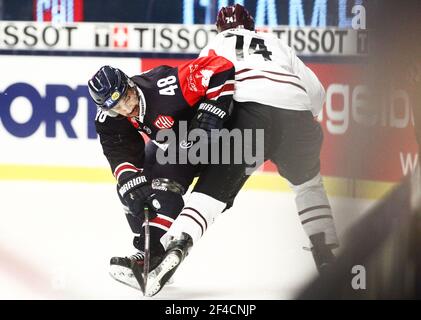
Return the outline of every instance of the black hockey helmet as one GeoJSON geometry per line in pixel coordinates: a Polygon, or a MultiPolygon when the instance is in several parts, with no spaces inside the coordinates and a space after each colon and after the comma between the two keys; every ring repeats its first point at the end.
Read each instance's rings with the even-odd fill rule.
{"type": "Polygon", "coordinates": [[[255,29],[255,25],[253,17],[249,13],[246,8],[239,4],[235,4],[235,6],[231,6],[223,7],[219,10],[217,17],[216,25],[218,33],[232,28],[237,28],[242,27],[242,28],[254,31],[255,29]]]}
{"type": "Polygon", "coordinates": [[[88,82],[89,93],[97,106],[105,110],[109,110],[113,108],[125,94],[127,90],[130,85],[131,81],[126,74],[119,69],[108,66],[103,66],[88,82]]]}

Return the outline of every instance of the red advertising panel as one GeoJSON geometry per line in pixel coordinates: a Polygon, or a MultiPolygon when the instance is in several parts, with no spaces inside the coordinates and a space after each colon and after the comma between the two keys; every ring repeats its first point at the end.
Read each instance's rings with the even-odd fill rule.
{"type": "Polygon", "coordinates": [[[326,175],[381,181],[398,181],[413,170],[417,159],[417,145],[415,139],[412,111],[410,98],[405,90],[391,89],[381,106],[371,106],[366,87],[363,83],[362,66],[350,64],[310,64],[309,67],[316,73],[326,89],[326,102],[322,113],[319,118],[324,129],[325,137],[321,158],[322,162],[322,172],[326,175]]]}

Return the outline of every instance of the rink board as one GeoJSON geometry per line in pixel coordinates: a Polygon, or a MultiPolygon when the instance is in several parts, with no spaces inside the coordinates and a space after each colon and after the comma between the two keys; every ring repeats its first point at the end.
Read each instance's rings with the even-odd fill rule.
{"type": "MultiPolygon", "coordinates": [[[[0,180],[30,180],[100,182],[113,181],[95,132],[94,123],[96,108],[89,98],[86,81],[103,65],[108,64],[121,68],[131,75],[162,64],[176,65],[185,60],[169,59],[100,57],[16,56],[0,55],[0,67],[7,76],[0,81],[0,138],[3,151],[0,155],[0,180]]],[[[417,163],[416,146],[413,131],[413,122],[409,99],[405,92],[396,92],[385,105],[385,111],[372,119],[372,126],[364,124],[364,109],[361,104],[364,98],[365,90],[361,83],[361,68],[356,64],[309,62],[309,66],[319,77],[326,89],[327,97],[324,108],[318,119],[324,129],[324,143],[321,155],[322,175],[326,176],[326,185],[340,195],[356,195],[355,186],[360,184],[372,194],[377,194],[410,173],[417,163]],[[370,143],[369,137],[378,137],[381,129],[380,138],[367,153],[364,147],[365,143],[370,143]],[[344,187],[338,187],[337,181],[341,182],[344,187]]],[[[288,190],[286,183],[275,175],[260,175],[252,178],[246,187],[263,190],[288,190]]],[[[277,169],[269,163],[265,165],[263,172],[275,173],[277,169]]]]}

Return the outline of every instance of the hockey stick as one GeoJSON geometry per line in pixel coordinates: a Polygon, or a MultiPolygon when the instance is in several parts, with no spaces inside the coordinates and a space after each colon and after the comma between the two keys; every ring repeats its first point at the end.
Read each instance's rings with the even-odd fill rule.
{"type": "Polygon", "coordinates": [[[143,276],[143,293],[145,296],[145,294],[147,290],[147,282],[149,273],[150,259],[150,238],[149,217],[149,208],[145,205],[144,210],[145,219],[144,222],[145,228],[144,251],[144,255],[143,276]]]}

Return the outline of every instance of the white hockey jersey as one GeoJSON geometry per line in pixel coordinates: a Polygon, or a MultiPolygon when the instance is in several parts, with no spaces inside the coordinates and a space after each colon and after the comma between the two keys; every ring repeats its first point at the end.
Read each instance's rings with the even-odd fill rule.
{"type": "Polygon", "coordinates": [[[252,101],[279,108],[294,110],[310,110],[314,116],[318,115],[322,108],[325,97],[325,90],[316,76],[296,55],[291,48],[284,44],[272,34],[251,31],[244,29],[230,29],[220,33],[201,51],[200,56],[207,56],[210,50],[214,50],[216,54],[225,57],[234,64],[236,71],[234,100],[241,102],[252,101]]]}

